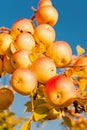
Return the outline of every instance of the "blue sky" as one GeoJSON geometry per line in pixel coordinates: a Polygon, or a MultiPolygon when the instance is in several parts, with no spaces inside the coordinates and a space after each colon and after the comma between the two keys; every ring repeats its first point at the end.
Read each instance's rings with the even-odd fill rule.
{"type": "MultiPolygon", "coordinates": [[[[58,10],[59,14],[59,19],[57,23],[54,27],[54,28],[56,32],[56,40],[64,40],[68,42],[71,46],[73,51],[73,54],[76,54],[76,50],[75,48],[77,44],[81,45],[86,51],[87,53],[87,0],[52,0],[52,2],[56,9],[58,10]]],[[[33,15],[33,11],[31,10],[31,6],[33,6],[36,8],[37,8],[37,4],[39,0],[0,0],[0,26],[3,26],[11,28],[12,25],[17,19],[27,17],[25,18],[29,18],[33,15]]],[[[23,113],[25,108],[24,105],[27,100],[28,102],[28,97],[20,96],[18,93],[17,95],[16,93],[14,102],[12,106],[12,110],[20,116],[23,115],[21,116],[27,115],[23,113]]],[[[59,124],[58,121],[51,121],[53,122],[46,123],[44,127],[41,128],[41,130],[54,130],[52,129],[58,130],[62,130],[62,128],[59,128],[59,124]]],[[[8,80],[9,80],[7,75],[2,81],[1,83],[3,84],[7,84],[8,80]]],[[[36,124],[34,124],[31,130],[36,130],[36,124]]],[[[18,130],[19,130],[19,128],[15,129],[18,130]]]]}

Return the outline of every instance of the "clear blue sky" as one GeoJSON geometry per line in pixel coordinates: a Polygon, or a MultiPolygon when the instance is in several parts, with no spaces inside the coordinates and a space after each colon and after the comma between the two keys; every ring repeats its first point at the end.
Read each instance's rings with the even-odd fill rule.
{"type": "MultiPolygon", "coordinates": [[[[76,50],[75,48],[77,44],[81,45],[82,47],[86,49],[86,53],[87,51],[87,0],[52,0],[52,2],[56,9],[58,10],[59,14],[59,19],[57,23],[54,27],[54,28],[56,32],[56,40],[64,40],[68,42],[71,46],[73,51],[73,54],[76,54],[76,50]]],[[[37,4],[39,0],[0,0],[0,26],[11,27],[14,21],[15,21],[20,18],[27,17],[25,18],[29,18],[31,17],[33,13],[31,9],[31,6],[33,6],[36,8],[37,8],[37,4]]],[[[24,97],[19,95],[18,93],[17,95],[16,93],[14,102],[12,106],[12,110],[20,116],[24,116],[25,115],[24,112],[25,107],[24,106],[25,102],[28,101],[28,97],[24,97]]],[[[59,128],[59,124],[58,121],[54,121],[52,122],[46,123],[44,127],[41,128],[41,130],[54,130],[52,129],[59,130],[64,130],[61,128],[59,128]]],[[[3,77],[2,84],[6,84],[8,81],[8,77],[4,78],[3,77]]],[[[34,124],[31,130],[36,130],[36,124],[34,124]]],[[[15,129],[18,130],[19,130],[19,128],[15,129]]]]}

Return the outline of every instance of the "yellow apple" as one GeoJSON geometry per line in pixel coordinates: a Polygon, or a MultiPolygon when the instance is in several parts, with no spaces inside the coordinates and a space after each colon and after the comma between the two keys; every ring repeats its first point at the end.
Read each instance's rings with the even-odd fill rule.
{"type": "Polygon", "coordinates": [[[11,34],[14,39],[16,39],[17,35],[21,33],[22,32],[28,32],[32,34],[34,33],[34,27],[32,21],[32,20],[26,18],[22,18],[17,20],[12,24],[11,30],[11,34]]]}
{"type": "Polygon", "coordinates": [[[56,75],[56,67],[54,62],[52,62],[54,61],[49,58],[45,56],[39,56],[33,63],[31,68],[32,70],[36,75],[38,81],[42,83],[44,83],[49,79],[55,75],[56,75]]]}
{"type": "Polygon", "coordinates": [[[25,95],[26,96],[32,93],[36,87],[37,85],[37,81],[36,77],[34,73],[28,69],[24,68],[20,68],[16,69],[12,75],[10,82],[11,85],[14,90],[18,93],[22,95],[25,95]]]}
{"type": "Polygon", "coordinates": [[[7,73],[12,74],[14,71],[15,70],[11,63],[11,58],[9,56],[5,55],[3,61],[3,65],[4,69],[7,73]]]}
{"type": "Polygon", "coordinates": [[[45,23],[50,25],[53,26],[57,23],[58,19],[58,15],[59,17],[58,12],[52,5],[46,5],[44,6],[43,6],[39,8],[38,9],[35,14],[36,21],[38,25],[41,24],[45,23]]]}
{"type": "Polygon", "coordinates": [[[4,110],[9,108],[12,104],[14,100],[14,94],[13,93],[9,88],[5,87],[1,87],[0,90],[0,110],[4,110]]]}
{"type": "Polygon", "coordinates": [[[17,37],[14,43],[14,45],[16,49],[17,50],[24,49],[30,51],[35,47],[35,42],[34,38],[31,34],[27,32],[22,32],[24,33],[20,33],[17,37]]]}
{"type": "Polygon", "coordinates": [[[64,41],[57,41],[53,42],[53,43],[47,50],[47,55],[54,60],[55,63],[57,67],[64,67],[68,64],[69,64],[72,58],[72,50],[69,44],[70,43],[68,43],[64,41]]]}
{"type": "Polygon", "coordinates": [[[29,52],[26,50],[17,50],[16,52],[12,54],[11,59],[11,63],[14,68],[14,69],[21,68],[29,68],[31,65],[32,64],[29,57],[29,52]]]}
{"type": "Polygon", "coordinates": [[[48,24],[42,24],[38,25],[35,29],[34,33],[34,37],[36,41],[38,44],[42,44],[46,46],[46,47],[50,46],[55,39],[55,31],[53,27],[48,24]]]}
{"type": "Polygon", "coordinates": [[[11,35],[7,33],[0,33],[0,55],[3,55],[7,53],[5,52],[7,52],[9,48],[11,43],[13,40],[11,35]]]}

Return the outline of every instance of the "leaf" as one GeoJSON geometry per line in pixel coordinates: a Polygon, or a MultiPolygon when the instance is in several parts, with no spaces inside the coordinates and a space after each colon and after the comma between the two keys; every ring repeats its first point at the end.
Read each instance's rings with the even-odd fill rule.
{"type": "MultiPolygon", "coordinates": [[[[44,99],[37,99],[35,100],[34,101],[34,108],[35,110],[38,106],[39,108],[39,105],[41,105],[45,103],[46,103],[44,99]]],[[[32,110],[32,106],[31,101],[30,101],[25,104],[26,108],[27,106],[26,111],[31,112],[32,110]]]]}
{"type": "Polygon", "coordinates": [[[64,120],[64,124],[66,124],[70,129],[72,126],[72,122],[70,118],[71,117],[66,116],[62,116],[63,120],[64,120]]]}
{"type": "Polygon", "coordinates": [[[31,123],[28,121],[27,121],[21,126],[20,130],[30,130],[31,126],[31,123]]]}
{"type": "Polygon", "coordinates": [[[86,50],[79,45],[77,45],[76,48],[77,51],[77,55],[82,55],[85,51],[86,50]]]}
{"type": "Polygon", "coordinates": [[[34,114],[34,121],[39,121],[45,118],[49,112],[49,109],[46,107],[42,107],[35,109],[33,116],[34,114]]]}
{"type": "Polygon", "coordinates": [[[87,78],[83,78],[79,77],[78,80],[78,84],[80,88],[81,91],[84,91],[87,87],[87,78]]]}
{"type": "Polygon", "coordinates": [[[80,77],[84,77],[87,78],[87,67],[85,66],[75,66],[73,75],[80,77]]]}

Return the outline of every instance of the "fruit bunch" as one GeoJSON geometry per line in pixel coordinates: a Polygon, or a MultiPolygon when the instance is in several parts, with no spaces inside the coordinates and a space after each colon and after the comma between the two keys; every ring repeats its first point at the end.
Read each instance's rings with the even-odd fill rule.
{"type": "Polygon", "coordinates": [[[10,76],[10,81],[9,81],[11,88],[5,88],[4,86],[0,88],[0,96],[3,98],[0,98],[0,109],[6,110],[13,102],[13,96],[16,92],[24,96],[30,96],[30,101],[25,104],[28,112],[32,112],[31,120],[37,121],[39,120],[56,119],[61,117],[60,110],[65,112],[65,108],[69,108],[73,104],[76,111],[78,106],[79,105],[75,106],[75,102],[81,106],[86,102],[86,97],[85,99],[84,93],[87,83],[86,79],[87,77],[87,55],[83,55],[84,52],[82,47],[77,48],[77,55],[74,56],[70,45],[67,41],[61,40],[56,40],[56,33],[54,27],[58,20],[59,16],[58,12],[50,0],[40,0],[37,6],[37,9],[33,8],[34,14],[30,19],[26,18],[22,18],[15,21],[12,25],[10,29],[3,27],[0,28],[0,76],[2,77],[7,74],[11,75],[10,76]],[[82,81],[86,82],[83,89],[82,85],[82,81]],[[4,99],[3,95],[6,95],[4,99]],[[12,97],[10,101],[11,95],[12,97]],[[52,114],[53,111],[53,116],[52,114]]]}

